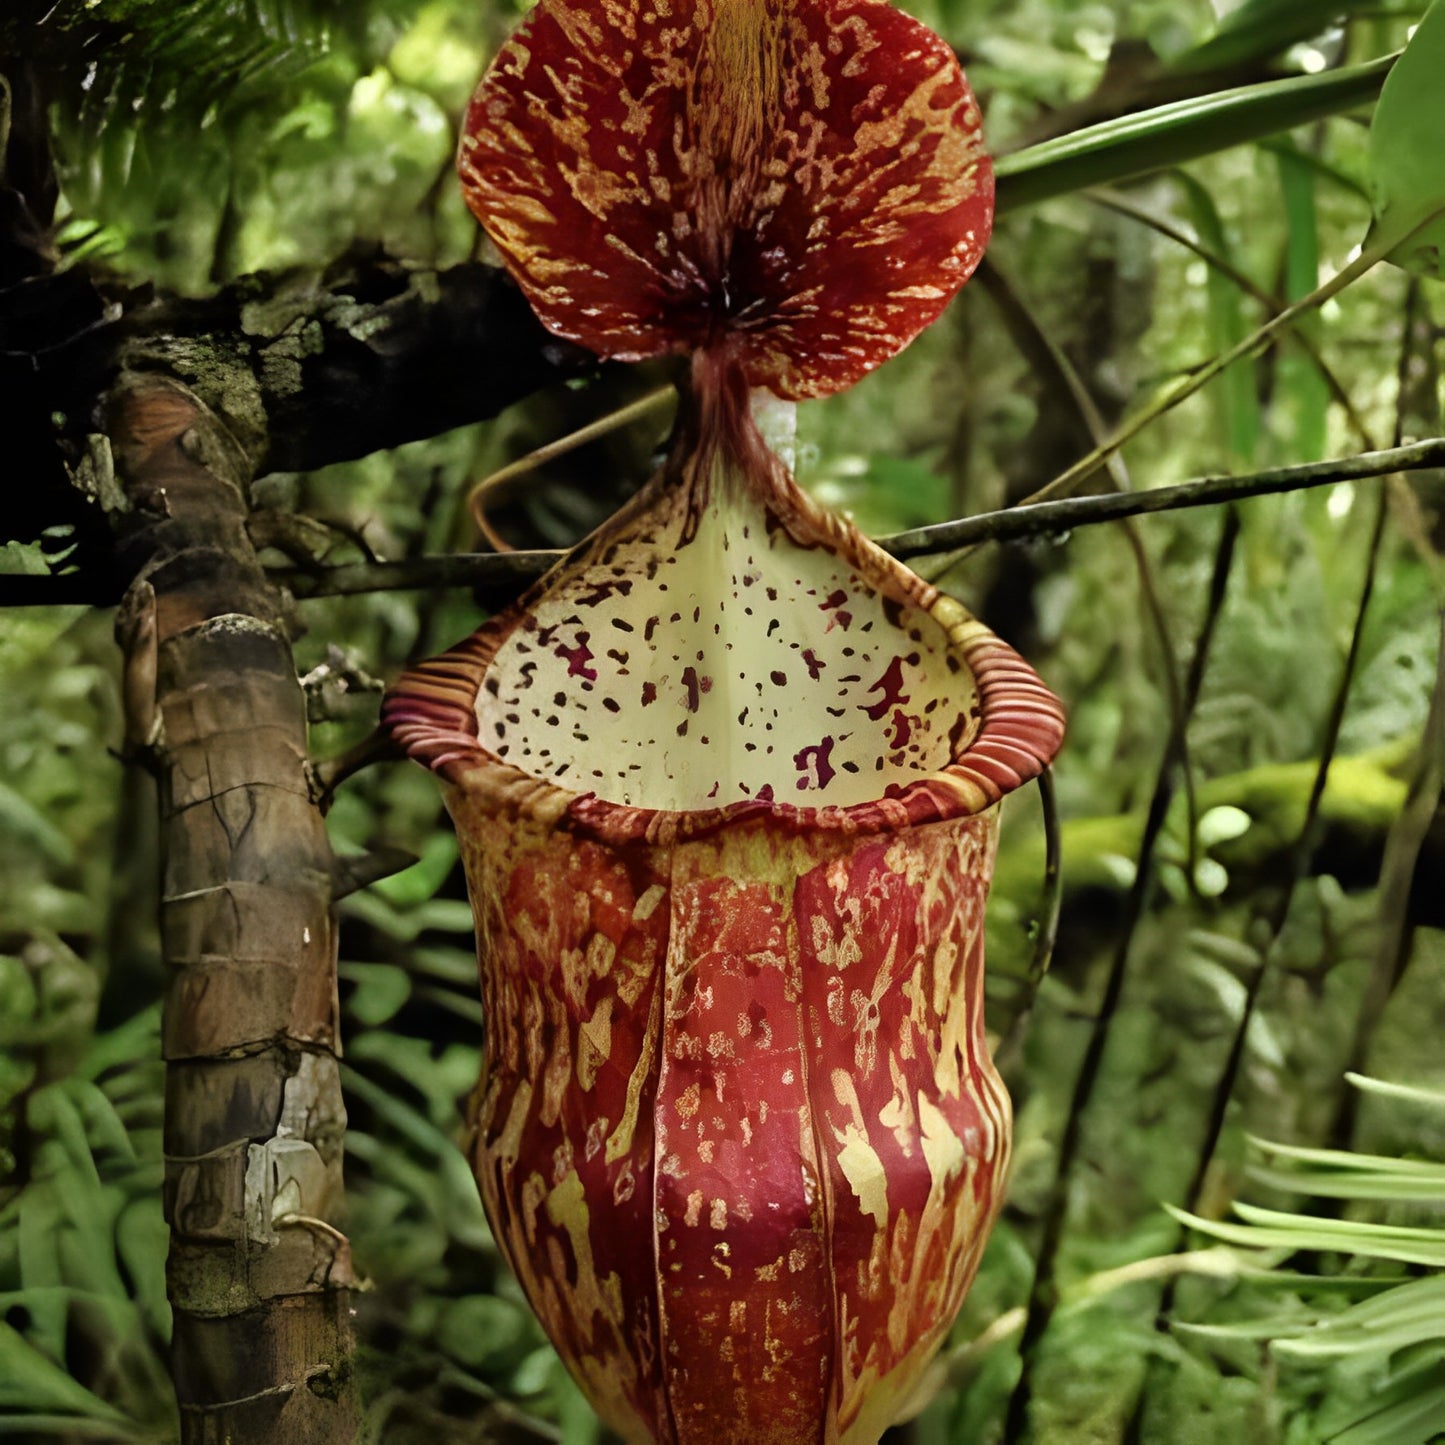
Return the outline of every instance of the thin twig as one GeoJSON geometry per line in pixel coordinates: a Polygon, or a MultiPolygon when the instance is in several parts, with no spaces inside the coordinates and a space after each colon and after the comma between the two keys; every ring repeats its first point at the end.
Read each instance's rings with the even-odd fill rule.
{"type": "Polygon", "coordinates": [[[562,550],[514,551],[510,552],[434,555],[377,564],[354,564],[332,568],[317,577],[287,569],[272,574],[303,599],[385,591],[483,587],[500,591],[508,589],[519,591],[542,576],[567,554],[562,550]]]}
{"type": "Polygon", "coordinates": [[[1246,985],[1245,1000],[1229,1059],[1219,1081],[1208,1132],[1196,1174],[1187,1196],[1190,1210],[1197,1208],[1203,1187],[1205,1170],[1222,1134],[1225,1112],[1242,1062],[1246,1034],[1252,1018],[1262,984],[1283,933],[1294,896],[1310,872],[1319,841],[1319,818],[1351,691],[1363,649],[1367,617],[1374,590],[1388,507],[1381,495],[1366,554],[1365,569],[1348,651],[1342,666],[1322,739],[1320,756],[1306,806],[1304,818],[1292,850],[1288,880],[1266,920],[1268,940],[1253,978],[1246,985]]]}
{"type": "MultiPolygon", "coordinates": [[[[1361,650],[1388,508],[1381,494],[1367,554],[1366,568],[1348,652],[1336,688],[1304,819],[1293,844],[1287,881],[1264,920],[1266,937],[1251,975],[1243,981],[1244,999],[1228,1055],[1215,1085],[1204,1136],[1184,1199],[1188,1210],[1197,1211],[1224,1127],[1246,1051],[1248,1038],[1265,981],[1270,977],[1295,895],[1310,871],[1319,842],[1319,815],[1361,650]]],[[[1167,1367],[1163,1355],[1151,1355],[1142,1386],[1135,1400],[1128,1439],[1138,1438],[1153,1375],[1167,1367]]],[[[1167,1277],[1156,1308],[1154,1328],[1161,1335],[1169,1330],[1177,1296],[1178,1274],[1167,1277]]],[[[1182,1257],[1184,1230],[1176,1229],[1173,1256],[1182,1257]]]]}
{"type": "Polygon", "coordinates": [[[1387,476],[1395,472],[1445,467],[1445,438],[1433,438],[1406,446],[1362,453],[1350,457],[1225,477],[1211,477],[1140,492],[1095,495],[1031,503],[880,538],[880,546],[901,559],[933,554],[985,542],[1015,542],[1065,534],[1079,527],[1159,512],[1232,502],[1259,496],[1387,476]]]}
{"type": "MultiPolygon", "coordinates": [[[[1098,188],[1084,193],[1087,199],[1145,226],[1190,251],[1248,295],[1272,315],[1285,310],[1285,303],[1257,284],[1245,273],[1183,229],[1133,203],[1121,194],[1105,188],[1098,188]]],[[[1342,409],[1353,430],[1368,450],[1378,446],[1356,405],[1336,373],[1328,364],[1313,336],[1304,327],[1296,326],[1291,337],[1303,350],[1324,381],[1333,399],[1342,409]]]]}
{"type": "MultiPolygon", "coordinates": [[[[1264,939],[1251,974],[1243,981],[1244,998],[1226,1059],[1217,1079],[1194,1171],[1183,1197],[1185,1208],[1197,1213],[1243,1064],[1250,1030],[1265,983],[1272,973],[1295,897],[1312,869],[1320,838],[1319,817],[1361,653],[1389,508],[1385,492],[1378,496],[1349,646],[1340,672],[1325,723],[1319,757],[1302,822],[1291,847],[1285,884],[1262,918],[1264,939]]],[[[1414,357],[1412,314],[1418,303],[1419,283],[1412,283],[1407,302],[1403,341],[1397,369],[1402,405],[1394,426],[1397,445],[1404,430],[1404,406],[1408,369],[1414,357]]],[[[1167,1368],[1165,1355],[1153,1353],[1134,1403],[1125,1441],[1132,1442],[1141,1437],[1146,1406],[1155,1378],[1167,1368]]],[[[1162,1287],[1153,1324],[1159,1334],[1169,1331],[1177,1298],[1178,1276],[1170,1276],[1162,1287]]],[[[1184,1250],[1185,1232],[1177,1227],[1173,1249],[1176,1257],[1184,1250]]]]}
{"type": "MultiPolygon", "coordinates": [[[[1007,270],[985,257],[974,277],[998,307],[1012,338],[1042,385],[1051,384],[1073,411],[1085,445],[1099,446],[1107,438],[1107,426],[1082,378],[1061,346],[1039,320],[1007,270]]],[[[1138,577],[1140,598],[1157,643],[1171,726],[1177,724],[1182,704],[1175,649],[1167,617],[1143,539],[1134,520],[1125,519],[1123,528],[1138,577]]],[[[1192,772],[1186,752],[1181,760],[1189,811],[1190,864],[1187,875],[1194,886],[1197,809],[1192,772]]],[[[1134,490],[1124,456],[1116,452],[1107,459],[1106,472],[1116,492],[1129,493],[1134,490]]]]}
{"type": "MultiPolygon", "coordinates": [[[[879,538],[882,549],[904,560],[983,542],[1014,542],[1061,536],[1076,528],[1161,512],[1226,503],[1248,498],[1386,476],[1394,472],[1445,467],[1445,436],[1406,446],[1339,459],[1236,476],[1206,478],[1146,491],[1070,498],[1010,508],[879,538]]],[[[531,584],[566,555],[563,551],[533,551],[501,554],[464,554],[330,568],[317,575],[286,568],[271,574],[303,599],[379,591],[478,586],[499,590],[531,584]]],[[[33,601],[42,601],[41,589],[35,587],[33,601]]],[[[0,590],[0,605],[13,601],[0,590]]]]}
{"type": "MultiPolygon", "coordinates": [[[[1445,612],[1442,608],[1436,672],[1419,751],[1403,807],[1389,830],[1379,876],[1378,927],[1374,956],[1357,1015],[1347,1069],[1364,1073],[1373,1036],[1409,965],[1416,924],[1411,915],[1412,894],[1418,885],[1420,854],[1440,810],[1445,779],[1445,612]]],[[[1433,347],[1436,338],[1418,283],[1412,283],[1407,309],[1406,342],[1397,377],[1400,400],[1400,429],[1424,412],[1433,414],[1438,404],[1428,367],[1417,372],[1411,367],[1433,347]]],[[[1418,552],[1436,582],[1438,603],[1441,578],[1440,556],[1413,505],[1401,507],[1397,491],[1391,495],[1392,517],[1418,552]]],[[[1334,1147],[1346,1148],[1353,1134],[1360,1095],[1351,1088],[1340,1097],[1327,1139],[1334,1147]]]]}
{"type": "MultiPolygon", "coordinates": [[[[1364,643],[1365,632],[1389,510],[1386,494],[1380,493],[1365,558],[1364,571],[1349,644],[1325,722],[1320,753],[1301,825],[1291,848],[1286,883],[1263,920],[1265,938],[1256,968],[1244,984],[1245,996],[1228,1057],[1217,1082],[1205,1137],[1185,1200],[1187,1209],[1197,1211],[1209,1166],[1222,1135],[1226,1114],[1242,1064],[1249,1030],[1263,986],[1279,946],[1295,896],[1311,870],[1319,840],[1319,816],[1364,643]]],[[[1418,297],[1418,282],[1411,289],[1398,370],[1402,398],[1405,392],[1408,368],[1414,356],[1410,315],[1418,297]]],[[[1172,1311],[1172,1284],[1160,1305],[1159,1322],[1161,1329],[1172,1311]]],[[[1402,417],[1396,421],[1396,441],[1403,430],[1402,417]]]]}
{"type": "Polygon", "coordinates": [[[330,810],[336,791],[342,783],[376,763],[394,760],[400,756],[399,749],[390,736],[377,727],[355,745],[339,756],[311,764],[314,800],[323,815],[330,810]]]}
{"type": "Polygon", "coordinates": [[[1109,440],[1075,463],[1030,498],[1032,502],[1072,491],[1106,465],[1108,457],[1169,411],[1193,395],[1239,360],[1257,354],[1297,321],[1341,293],[1411,237],[1436,220],[1442,212],[1437,211],[1424,218],[1404,235],[1392,235],[1378,240],[1314,290],[1290,304],[1250,334],[1217,355],[1146,404],[1120,424],[1109,440]]]}

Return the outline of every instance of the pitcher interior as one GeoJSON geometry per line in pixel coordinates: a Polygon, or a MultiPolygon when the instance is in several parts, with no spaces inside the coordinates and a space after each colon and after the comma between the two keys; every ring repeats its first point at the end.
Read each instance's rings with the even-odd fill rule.
{"type": "Polygon", "coordinates": [[[801,546],[778,519],[734,486],[714,485],[699,505],[656,504],[606,550],[554,581],[515,625],[497,652],[477,696],[478,741],[498,758],[561,787],[630,806],[674,810],[709,808],[749,799],[844,807],[878,798],[950,763],[979,729],[979,698],[972,674],[929,612],[883,593],[847,561],[822,546],[801,546]]]}

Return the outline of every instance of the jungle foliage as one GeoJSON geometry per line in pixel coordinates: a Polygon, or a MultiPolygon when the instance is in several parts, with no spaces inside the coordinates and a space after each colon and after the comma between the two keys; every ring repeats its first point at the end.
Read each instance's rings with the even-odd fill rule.
{"type": "MultiPolygon", "coordinates": [[[[923,563],[1038,667],[1070,707],[1070,738],[1054,772],[1062,874],[1046,887],[1043,813],[1034,790],[1009,807],[990,912],[990,1019],[1017,1114],[1010,1202],[909,1439],[934,1442],[1257,1442],[1422,1445],[1445,1434],[1445,948],[1440,797],[1445,768],[1444,473],[1424,470],[1100,527],[923,563]],[[1053,902],[1061,905],[1051,969],[1038,977],[1053,902]]],[[[852,392],[800,408],[800,480],[878,535],[1012,505],[1046,487],[1133,417],[1144,423],[1081,487],[1131,489],[1318,461],[1442,434],[1445,0],[1247,0],[1218,17],[1207,0],[911,0],[961,54],[999,161],[1000,219],[985,267],[932,330],[852,392]],[[1349,282],[1253,344],[1254,330],[1344,272],[1349,282]],[[1238,357],[1189,398],[1168,405],[1232,348],[1238,357]]],[[[148,1442],[173,1438],[162,1212],[156,810],[150,779],[123,763],[120,682],[109,611],[77,604],[8,609],[0,639],[0,1437],[148,1442]]],[[[487,257],[451,174],[458,116],[486,60],[522,7],[505,0],[61,0],[0,15],[0,51],[44,77],[58,173],[58,274],[94,278],[103,295],[204,297],[240,279],[260,303],[330,265],[387,255],[435,269],[487,257]]],[[[347,1171],[368,1431],[378,1440],[601,1438],[498,1258],[457,1141],[481,1046],[471,922],[455,846],[431,777],[390,763],[347,780],[328,813],[338,852],[404,847],[419,861],[341,903],[347,1171]]],[[[256,487],[277,567],[326,567],[471,549],[466,493],[489,471],[657,387],[656,368],[590,367],[488,421],[314,472],[274,472],[256,487]]],[[[304,600],[297,607],[314,758],[338,757],[369,733],[383,680],[466,635],[495,597],[436,588],[304,600]]],[[[539,469],[495,516],[516,546],[568,546],[644,480],[666,430],[656,413],[539,469]]],[[[92,565],[69,523],[9,530],[0,582],[92,565]]],[[[4,465],[7,497],[36,484],[4,465]]]]}

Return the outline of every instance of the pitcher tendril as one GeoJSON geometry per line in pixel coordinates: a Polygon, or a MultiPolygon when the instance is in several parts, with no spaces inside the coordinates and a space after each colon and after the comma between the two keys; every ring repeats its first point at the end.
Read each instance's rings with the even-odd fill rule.
{"type": "Polygon", "coordinates": [[[507,611],[394,687],[384,714],[394,738],[447,782],[477,924],[488,1047],[471,1114],[473,1163],[496,1238],[560,1354],[603,1419],[629,1441],[874,1442],[901,1410],[963,1301],[1003,1195],[1011,1114],[983,1035],[983,917],[1001,798],[1046,767],[1062,739],[1062,708],[1029,667],[970,614],[801,492],[754,422],[754,399],[816,397],[852,384],[930,323],[976,266],[989,232],[993,187],[976,105],[948,47],[883,0],[542,0],[490,68],[470,107],[458,163],[467,199],[545,324],[609,357],[692,356],[669,459],[641,494],[507,611]]]}

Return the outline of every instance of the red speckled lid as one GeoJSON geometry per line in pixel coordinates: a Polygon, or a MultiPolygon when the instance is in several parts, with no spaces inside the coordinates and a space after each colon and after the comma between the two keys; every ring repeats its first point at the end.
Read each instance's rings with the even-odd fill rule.
{"type": "Polygon", "coordinates": [[[542,320],[550,329],[612,358],[638,360],[674,351],[720,349],[744,362],[749,382],[789,399],[824,395],[846,387],[908,344],[943,308],[976,267],[991,230],[994,174],[982,144],[979,110],[950,47],[917,21],[879,0],[543,0],[498,55],[470,105],[457,158],[464,194],[542,320]]]}

